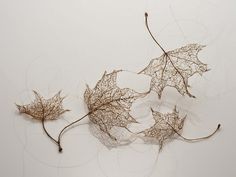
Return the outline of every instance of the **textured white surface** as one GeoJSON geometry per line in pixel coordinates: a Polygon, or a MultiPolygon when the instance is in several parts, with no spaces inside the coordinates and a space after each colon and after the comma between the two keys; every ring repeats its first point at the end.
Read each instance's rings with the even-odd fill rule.
{"type": "MultiPolygon", "coordinates": [[[[236,146],[235,93],[236,87],[235,68],[236,64],[235,53],[236,28],[235,11],[236,4],[234,0],[139,0],[98,0],[40,0],[0,0],[0,7],[0,110],[1,114],[0,123],[0,176],[11,177],[94,177],[148,177],[200,177],[231,177],[236,176],[236,171],[234,166],[236,159],[236,146]],[[183,134],[188,137],[194,137],[204,135],[212,131],[219,122],[223,125],[222,131],[208,141],[196,143],[188,143],[178,140],[168,143],[156,161],[158,153],[158,147],[143,144],[139,141],[128,146],[110,150],[106,149],[97,139],[92,136],[86,124],[71,130],[63,137],[64,153],[58,154],[56,147],[43,133],[40,123],[32,121],[17,114],[14,103],[26,103],[32,99],[31,89],[35,89],[47,97],[62,89],[64,94],[68,96],[65,102],[65,106],[73,111],[65,115],[63,119],[47,124],[48,129],[55,136],[64,125],[87,112],[83,103],[83,93],[86,83],[94,85],[101,76],[104,70],[118,69],[122,68],[134,71],[139,71],[148,64],[149,60],[159,56],[161,52],[149,37],[144,25],[144,11],[149,13],[150,28],[166,50],[177,48],[186,44],[195,42],[208,45],[200,54],[200,59],[209,65],[212,70],[201,77],[195,77],[191,79],[192,93],[197,96],[196,100],[180,96],[175,90],[167,89],[163,96],[163,106],[171,107],[177,104],[181,111],[188,114],[188,119],[185,125],[183,134]]],[[[129,74],[123,74],[121,80],[121,86],[129,85],[138,90],[143,91],[148,88],[148,80],[129,74]]],[[[134,113],[139,121],[150,113],[147,107],[138,104],[134,113]]],[[[149,103],[157,104],[157,97],[153,97],[149,103]]]]}

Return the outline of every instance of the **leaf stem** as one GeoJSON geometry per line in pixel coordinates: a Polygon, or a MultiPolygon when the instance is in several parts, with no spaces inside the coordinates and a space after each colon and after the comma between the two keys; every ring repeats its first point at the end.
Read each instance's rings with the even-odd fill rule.
{"type": "Polygon", "coordinates": [[[145,24],[148,31],[150,35],[154,41],[160,48],[165,54],[167,53],[164,49],[157,41],[153,35],[149,27],[148,22],[148,14],[146,11],[145,16],[145,24]]]}
{"type": "Polygon", "coordinates": [[[61,139],[63,134],[66,130],[67,129],[73,125],[79,122],[85,118],[92,113],[90,112],[89,112],[77,120],[69,124],[63,128],[60,132],[58,136],[58,140],[56,141],[58,144],[59,148],[59,152],[62,152],[63,148],[62,150],[61,143],[61,139]]]}
{"type": "MultiPolygon", "coordinates": [[[[60,145],[57,140],[52,137],[47,130],[45,126],[45,112],[43,104],[41,97],[39,97],[41,106],[42,107],[42,111],[43,117],[41,122],[42,122],[43,129],[47,136],[55,143],[59,146],[59,149],[61,149],[60,145]]],[[[34,91],[34,93],[38,94],[37,93],[37,92],[34,91]]]]}
{"type": "Polygon", "coordinates": [[[50,135],[45,126],[45,118],[43,118],[41,122],[42,122],[43,129],[47,136],[53,141],[57,144],[58,144],[58,141],[56,140],[50,135]]]}
{"type": "Polygon", "coordinates": [[[199,141],[207,139],[211,137],[220,130],[221,124],[218,124],[216,129],[215,130],[215,131],[210,134],[209,135],[197,138],[187,138],[183,136],[176,130],[175,129],[174,127],[167,122],[167,123],[173,130],[177,135],[186,141],[199,141]]]}

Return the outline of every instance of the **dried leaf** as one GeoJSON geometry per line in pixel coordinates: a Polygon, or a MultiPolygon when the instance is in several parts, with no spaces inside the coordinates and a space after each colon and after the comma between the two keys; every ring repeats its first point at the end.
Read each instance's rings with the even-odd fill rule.
{"type": "Polygon", "coordinates": [[[61,115],[70,110],[64,110],[62,104],[64,97],[61,97],[61,92],[59,92],[54,96],[53,97],[48,99],[44,99],[40,94],[35,91],[33,91],[34,95],[35,95],[35,99],[32,103],[25,105],[16,105],[20,113],[23,113],[28,115],[35,119],[42,120],[52,120],[56,119],[61,115]]]}
{"type": "Polygon", "coordinates": [[[160,146],[160,149],[162,149],[164,142],[169,139],[173,138],[177,131],[179,136],[180,134],[181,129],[182,130],[184,123],[186,117],[181,118],[180,119],[179,114],[175,107],[172,113],[167,113],[165,114],[152,110],[152,113],[155,123],[153,126],[139,133],[143,133],[144,134],[144,138],[149,138],[153,140],[158,142],[160,146]]]}
{"type": "Polygon", "coordinates": [[[197,73],[201,75],[208,70],[207,65],[202,63],[198,58],[198,52],[205,46],[197,44],[190,44],[185,46],[165,53],[158,58],[152,59],[148,66],[143,70],[140,73],[148,75],[152,77],[151,83],[149,88],[157,93],[160,99],[165,86],[166,87],[168,86],[176,88],[181,95],[186,94],[191,97],[195,97],[188,91],[188,86],[189,88],[188,81],[189,77],[197,73]]]}
{"type": "Polygon", "coordinates": [[[153,40],[163,52],[164,54],[158,58],[152,59],[148,66],[142,70],[139,74],[145,74],[151,76],[152,78],[150,86],[150,90],[155,91],[158,95],[160,99],[165,86],[166,88],[167,86],[176,88],[181,95],[185,95],[186,94],[190,97],[196,98],[188,90],[189,87],[188,82],[189,77],[190,77],[197,73],[201,75],[208,70],[207,65],[201,62],[198,58],[198,54],[201,49],[206,46],[195,44],[189,44],[183,47],[173,50],[166,52],[164,49],[155,38],[152,33],[149,27],[148,22],[148,13],[145,13],[145,24],[148,31],[153,40]]]}
{"type": "Polygon", "coordinates": [[[131,89],[127,88],[120,89],[117,85],[116,81],[117,77],[117,73],[121,71],[114,71],[108,74],[105,72],[100,81],[99,80],[94,89],[90,89],[88,85],[84,95],[85,102],[89,110],[89,118],[94,124],[98,125],[101,131],[108,135],[111,139],[116,140],[116,138],[111,133],[112,127],[122,127],[128,130],[127,126],[132,123],[138,122],[130,115],[130,110],[133,102],[137,99],[141,97],[147,95],[145,94],[138,93],[131,89]]]}

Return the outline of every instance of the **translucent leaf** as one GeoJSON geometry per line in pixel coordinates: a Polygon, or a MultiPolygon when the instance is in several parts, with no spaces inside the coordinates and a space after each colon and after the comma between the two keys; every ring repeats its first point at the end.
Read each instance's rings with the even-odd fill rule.
{"type": "Polygon", "coordinates": [[[117,138],[111,134],[111,129],[114,127],[122,127],[128,130],[128,125],[132,123],[136,123],[136,121],[130,114],[131,107],[133,102],[137,99],[146,95],[147,94],[138,93],[132,89],[126,88],[122,89],[118,87],[116,82],[117,76],[118,71],[114,71],[108,74],[105,72],[101,79],[97,83],[94,89],[90,89],[88,85],[84,95],[85,102],[89,110],[89,118],[91,122],[99,126],[100,130],[114,140],[117,140],[117,138]]]}
{"type": "Polygon", "coordinates": [[[188,79],[192,76],[197,73],[201,75],[208,70],[207,65],[202,63],[198,58],[198,52],[205,46],[197,44],[190,44],[183,47],[171,51],[165,52],[160,58],[152,59],[148,66],[139,73],[148,75],[152,77],[150,88],[151,90],[156,92],[160,98],[165,87],[167,86],[176,88],[181,95],[186,94],[191,97],[195,97],[189,92],[188,87],[189,87],[188,83],[188,79]]]}
{"type": "Polygon", "coordinates": [[[28,115],[35,119],[42,120],[52,120],[56,119],[61,115],[70,110],[64,110],[62,104],[64,97],[61,97],[61,92],[59,92],[54,96],[53,97],[48,99],[44,99],[40,94],[35,91],[33,91],[34,95],[35,95],[35,99],[32,103],[25,105],[16,105],[20,113],[23,113],[28,115]]]}
{"type": "Polygon", "coordinates": [[[179,134],[183,127],[185,119],[185,117],[184,116],[183,118],[179,117],[179,114],[175,107],[172,113],[167,113],[165,114],[152,110],[152,114],[155,122],[153,126],[141,132],[140,133],[144,134],[144,138],[146,138],[146,140],[150,140],[155,142],[155,141],[160,145],[160,149],[162,149],[163,145],[166,140],[169,140],[174,137],[177,131],[179,136],[179,134]]]}

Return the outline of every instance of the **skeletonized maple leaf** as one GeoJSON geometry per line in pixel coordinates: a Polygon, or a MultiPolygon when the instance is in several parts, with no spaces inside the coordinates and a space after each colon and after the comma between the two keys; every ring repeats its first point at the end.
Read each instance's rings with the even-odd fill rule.
{"type": "Polygon", "coordinates": [[[60,152],[62,152],[62,148],[59,140],[54,139],[49,133],[46,128],[45,125],[45,121],[48,120],[54,120],[59,118],[59,116],[68,111],[70,110],[65,109],[67,110],[63,109],[63,107],[62,103],[65,97],[61,97],[61,91],[60,91],[52,97],[48,99],[43,98],[38,92],[34,91],[33,92],[35,96],[35,100],[31,103],[26,105],[20,105],[16,104],[17,107],[20,113],[24,113],[24,114],[28,115],[34,119],[41,121],[43,128],[43,129],[46,134],[52,141],[58,145],[59,151],[60,152]]]}
{"type": "Polygon", "coordinates": [[[70,110],[64,110],[62,104],[64,97],[61,97],[61,91],[60,91],[55,95],[51,98],[47,99],[44,99],[40,94],[35,91],[33,91],[34,95],[35,95],[35,99],[32,103],[25,105],[16,105],[20,113],[23,113],[28,115],[35,119],[42,120],[52,120],[56,119],[61,115],[70,110]]]}
{"type": "Polygon", "coordinates": [[[161,98],[162,93],[165,87],[168,86],[176,88],[180,94],[184,95],[185,93],[191,97],[195,97],[188,91],[189,84],[188,86],[188,78],[197,73],[201,75],[208,70],[207,65],[202,63],[197,56],[198,53],[204,46],[197,44],[190,44],[183,47],[165,53],[158,58],[152,59],[148,66],[143,70],[140,73],[148,75],[152,77],[150,89],[158,93],[159,98],[161,98]]]}
{"type": "Polygon", "coordinates": [[[181,135],[184,124],[186,117],[181,117],[180,118],[179,113],[175,107],[171,113],[165,113],[165,114],[155,111],[151,109],[153,117],[153,118],[155,122],[153,126],[145,130],[138,133],[139,134],[144,134],[144,139],[153,141],[151,142],[156,142],[160,145],[159,150],[161,150],[163,146],[163,145],[166,141],[171,139],[175,137],[175,135],[176,135],[182,138],[183,140],[191,142],[195,142],[203,140],[205,140],[211,137],[220,130],[221,124],[218,124],[216,129],[213,132],[206,136],[195,138],[187,138],[181,135]]]}
{"type": "Polygon", "coordinates": [[[91,122],[99,126],[100,130],[109,136],[111,139],[116,140],[116,138],[111,133],[111,129],[114,127],[122,127],[128,130],[127,126],[132,123],[138,122],[130,115],[130,110],[133,102],[137,99],[141,97],[147,95],[145,94],[138,93],[131,89],[127,88],[122,89],[118,87],[116,81],[117,77],[117,73],[121,71],[114,71],[108,74],[105,72],[101,79],[97,83],[94,89],[90,89],[88,85],[84,95],[85,102],[89,110],[89,118],[91,122]]]}
{"type": "Polygon", "coordinates": [[[185,95],[186,94],[191,97],[195,97],[189,92],[188,88],[190,87],[188,84],[188,79],[192,76],[197,73],[201,75],[208,70],[207,65],[201,62],[198,58],[198,54],[201,49],[205,46],[197,44],[189,44],[183,47],[173,50],[166,52],[157,41],[152,34],[149,28],[147,20],[148,15],[146,12],[145,16],[146,22],[146,26],[151,36],[164,53],[163,55],[157,58],[151,60],[148,66],[142,70],[139,74],[145,74],[151,76],[152,78],[150,86],[150,90],[156,92],[160,98],[165,87],[167,86],[176,88],[181,95],[185,95]]]}
{"type": "Polygon", "coordinates": [[[143,133],[145,138],[148,138],[153,139],[153,140],[158,142],[160,146],[160,150],[162,149],[163,145],[164,142],[169,139],[173,138],[176,133],[178,133],[179,136],[180,134],[181,129],[182,130],[186,116],[182,118],[178,116],[180,115],[179,114],[175,106],[172,113],[167,113],[165,114],[155,111],[152,109],[152,114],[155,122],[153,126],[139,133],[143,133]]]}

